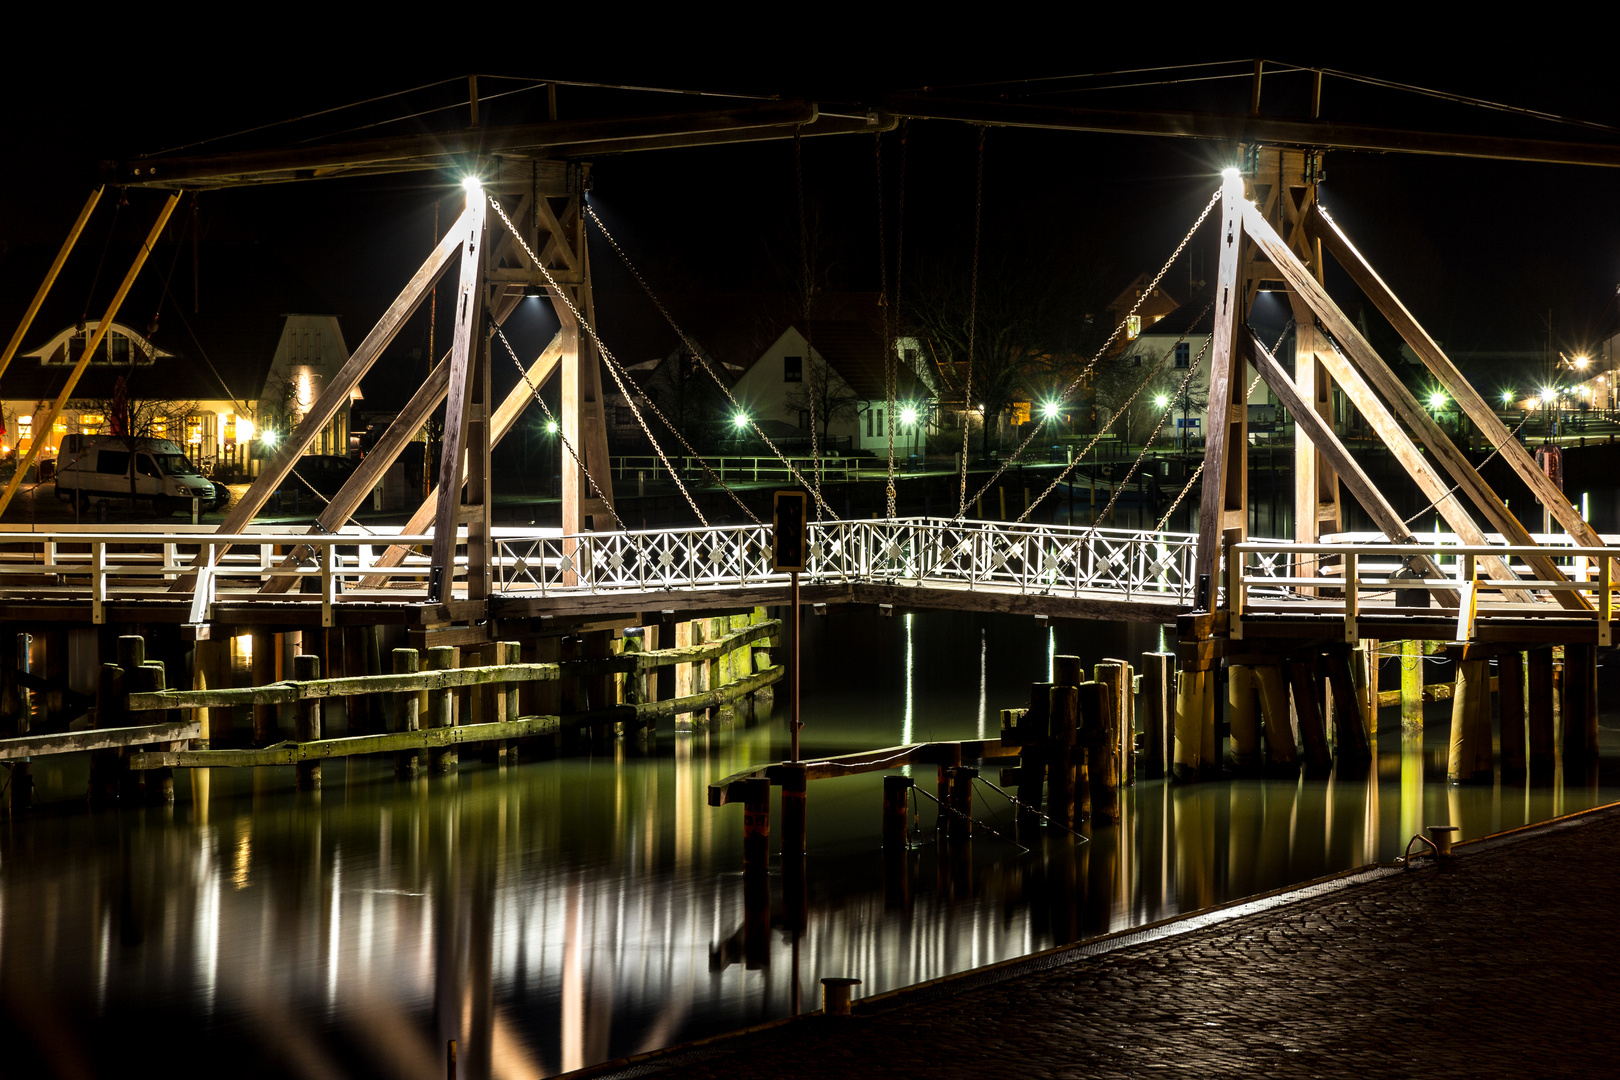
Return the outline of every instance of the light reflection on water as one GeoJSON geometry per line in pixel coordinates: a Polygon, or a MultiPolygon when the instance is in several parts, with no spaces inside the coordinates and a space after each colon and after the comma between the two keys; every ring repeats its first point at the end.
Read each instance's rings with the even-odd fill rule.
{"type": "MultiPolygon", "coordinates": [[[[1424,824],[1457,823],[1466,839],[1620,797],[1613,789],[1569,782],[1450,788],[1444,782],[1444,721],[1431,711],[1429,747],[1385,736],[1377,770],[1368,779],[1140,785],[1126,794],[1121,827],[1087,829],[1090,844],[1056,833],[1037,838],[1028,853],[986,834],[966,848],[933,844],[931,803],[922,812],[922,842],[897,874],[879,852],[880,775],[816,782],[810,794],[808,876],[772,873],[769,922],[751,925],[741,875],[741,808],[706,806],[708,782],[786,753],[785,700],[772,724],[665,735],[647,757],[630,747],[502,769],[469,764],[456,779],[396,784],[385,764],[327,765],[327,789],[314,795],[292,793],[290,770],[180,774],[175,809],[41,815],[11,822],[0,844],[0,1025],[19,1073],[110,1074],[154,1031],[183,1031],[162,1050],[171,1066],[227,1061],[237,1075],[442,1077],[444,1040],[458,1038],[464,1076],[539,1076],[815,1007],[820,976],[857,975],[869,995],[1396,855],[1424,824]]],[[[932,613],[897,620],[843,611],[805,622],[805,751],[812,756],[899,742],[908,727],[918,739],[973,738],[1047,673],[1052,654],[1078,652],[1088,663],[1161,647],[1158,627],[1080,626],[932,613]]],[[[997,793],[981,787],[980,818],[1010,837],[1012,813],[997,793]]]]}

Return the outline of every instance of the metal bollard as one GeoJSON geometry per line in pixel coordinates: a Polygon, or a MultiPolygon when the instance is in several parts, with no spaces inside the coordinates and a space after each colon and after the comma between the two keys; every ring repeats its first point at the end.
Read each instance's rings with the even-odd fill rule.
{"type": "Polygon", "coordinates": [[[847,977],[827,977],[820,980],[823,987],[823,1013],[829,1016],[851,1016],[851,988],[860,985],[863,980],[847,977]]]}
{"type": "Polygon", "coordinates": [[[1444,859],[1452,857],[1453,834],[1459,831],[1459,827],[1448,825],[1430,825],[1425,828],[1433,844],[1437,858],[1444,859]]]}

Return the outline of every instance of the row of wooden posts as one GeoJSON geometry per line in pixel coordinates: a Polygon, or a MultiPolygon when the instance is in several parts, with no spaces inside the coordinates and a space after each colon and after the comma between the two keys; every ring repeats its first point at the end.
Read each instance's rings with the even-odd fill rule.
{"type": "MultiPolygon", "coordinates": [[[[390,651],[391,673],[323,677],[321,657],[299,653],[291,658],[290,678],[239,688],[197,663],[196,690],[169,689],[165,664],[149,658],[145,636],[126,633],[116,640],[117,662],[101,664],[95,704],[87,730],[27,732],[0,740],[0,758],[17,763],[26,792],[29,761],[55,753],[92,752],[90,798],[96,804],[140,794],[153,801],[173,798],[173,767],[244,767],[292,765],[300,788],[319,787],[323,759],[368,754],[392,755],[399,775],[414,776],[424,767],[440,773],[457,765],[459,747],[471,744],[496,761],[510,761],[520,742],[551,750],[568,736],[645,738],[662,718],[681,716],[690,724],[729,719],[739,704],[752,716],[755,695],[769,692],[784,672],[769,656],[781,627],[759,608],[750,613],[701,619],[662,628],[679,644],[656,649],[659,625],[597,636],[552,636],[458,647],[400,648],[390,651]],[[252,710],[253,722],[250,745],[223,745],[242,730],[229,724],[235,710],[252,710]],[[334,737],[325,710],[335,698],[345,701],[348,733],[334,737]]],[[[27,803],[14,792],[13,807],[27,803]]]]}

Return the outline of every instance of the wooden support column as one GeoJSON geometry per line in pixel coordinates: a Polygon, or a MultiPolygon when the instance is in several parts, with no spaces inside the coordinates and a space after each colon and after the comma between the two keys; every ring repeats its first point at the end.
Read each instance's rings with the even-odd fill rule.
{"type": "Polygon", "coordinates": [[[1527,654],[1527,685],[1529,767],[1534,777],[1551,777],[1555,765],[1553,661],[1551,648],[1530,649],[1527,654]]]}
{"type": "Polygon", "coordinates": [[[1403,736],[1422,732],[1423,727],[1424,643],[1420,640],[1405,640],[1400,643],[1400,706],[1403,736]]]}
{"type": "Polygon", "coordinates": [[[1456,680],[1454,690],[1448,758],[1448,780],[1453,783],[1489,782],[1493,777],[1494,766],[1492,744],[1489,664],[1488,660],[1459,660],[1456,665],[1456,680]]]}
{"type": "Polygon", "coordinates": [[[1497,676],[1501,764],[1504,776],[1522,776],[1526,769],[1525,658],[1523,653],[1508,653],[1499,658],[1497,676]]]}
{"type": "Polygon", "coordinates": [[[1219,763],[1204,762],[1205,728],[1214,729],[1214,713],[1213,680],[1211,671],[1183,667],[1177,674],[1177,692],[1174,745],[1173,776],[1177,782],[1191,782],[1198,779],[1205,766],[1219,763]]]}
{"type": "MultiPolygon", "coordinates": [[[[428,690],[428,712],[425,727],[439,729],[455,726],[453,703],[453,691],[449,688],[428,690]]],[[[456,648],[452,646],[438,646],[427,649],[427,671],[452,670],[456,665],[456,648]]],[[[458,762],[458,756],[454,750],[446,748],[434,748],[429,751],[430,768],[435,773],[446,773],[454,770],[458,762]]]]}
{"type": "Polygon", "coordinates": [[[1253,670],[1258,687],[1267,747],[1268,767],[1290,769],[1298,766],[1298,750],[1292,725],[1287,683],[1279,665],[1255,665],[1253,670]]]}
{"type": "MultiPolygon", "coordinates": [[[[400,732],[420,730],[420,697],[417,691],[403,691],[395,693],[393,731],[400,732]]],[[[393,674],[416,674],[419,669],[419,652],[414,648],[395,648],[391,655],[391,669],[393,674]]],[[[404,750],[395,753],[395,775],[403,779],[414,779],[420,772],[420,752],[415,750],[404,750]]]]}
{"type": "Polygon", "coordinates": [[[1261,753],[1257,690],[1252,668],[1246,665],[1232,664],[1227,667],[1227,688],[1234,769],[1240,775],[1253,775],[1258,773],[1261,765],[1261,753]]]}
{"type": "Polygon", "coordinates": [[[1073,685],[1054,685],[1049,688],[1049,747],[1048,816],[1052,825],[1059,828],[1070,828],[1074,824],[1075,774],[1073,759],[1079,719],[1079,689],[1073,685]]]}
{"type": "MultiPolygon", "coordinates": [[[[300,699],[295,706],[295,739],[299,742],[307,742],[320,739],[322,735],[321,699],[300,699]]],[[[302,790],[320,790],[322,780],[321,763],[317,761],[300,761],[295,766],[296,786],[302,790]]],[[[301,654],[294,657],[294,678],[302,682],[321,678],[322,662],[320,657],[301,654]]]]}
{"type": "Polygon", "coordinates": [[[1229,542],[1240,542],[1247,537],[1247,457],[1245,380],[1241,356],[1235,345],[1245,315],[1243,288],[1238,276],[1244,232],[1244,194],[1242,177],[1230,169],[1224,178],[1220,214],[1220,251],[1214,301],[1214,319],[1209,392],[1209,418],[1194,578],[1200,591],[1208,588],[1207,610],[1214,610],[1218,585],[1217,553],[1229,542]]]}
{"type": "Polygon", "coordinates": [[[1142,697],[1145,719],[1146,744],[1144,763],[1144,774],[1147,779],[1162,779],[1170,774],[1171,764],[1169,752],[1174,742],[1174,711],[1172,702],[1175,657],[1173,653],[1147,653],[1143,655],[1142,697]]]}
{"type": "Polygon", "coordinates": [[[1117,714],[1117,698],[1107,683],[1099,680],[1083,684],[1080,688],[1080,703],[1082,724],[1087,733],[1088,778],[1093,820],[1104,823],[1118,823],[1121,815],[1119,790],[1122,774],[1122,762],[1120,752],[1120,719],[1117,714]]]}
{"type": "Polygon", "coordinates": [[[1364,768],[1371,761],[1372,755],[1367,727],[1363,715],[1363,696],[1356,684],[1350,665],[1350,657],[1341,651],[1331,651],[1325,657],[1330,690],[1334,766],[1341,770],[1364,768]]]}
{"type": "Polygon", "coordinates": [[[1596,650],[1594,646],[1582,644],[1566,644],[1564,648],[1565,659],[1561,706],[1562,732],[1562,759],[1567,770],[1584,767],[1598,760],[1598,709],[1596,675],[1596,650]]]}
{"type": "Polygon", "coordinates": [[[1303,749],[1304,764],[1313,774],[1324,774],[1331,769],[1331,757],[1328,749],[1325,725],[1318,704],[1317,691],[1318,681],[1314,676],[1311,663],[1295,661],[1287,665],[1289,681],[1303,749]]]}

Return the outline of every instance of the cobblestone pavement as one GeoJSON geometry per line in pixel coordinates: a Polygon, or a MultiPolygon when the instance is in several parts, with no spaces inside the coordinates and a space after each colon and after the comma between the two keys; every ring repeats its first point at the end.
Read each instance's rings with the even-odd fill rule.
{"type": "Polygon", "coordinates": [[[1620,917],[1616,914],[1620,858],[1620,809],[1604,809],[1566,821],[1459,847],[1453,866],[1371,874],[1240,907],[1238,916],[1114,949],[1072,951],[1046,970],[1013,967],[998,981],[967,975],[960,992],[916,991],[842,1018],[814,1016],[647,1061],[632,1070],[605,1068],[593,1072],[673,1078],[826,1077],[1143,1077],[1178,1072],[1186,1075],[1412,1077],[1620,1077],[1620,968],[1620,917]]]}

